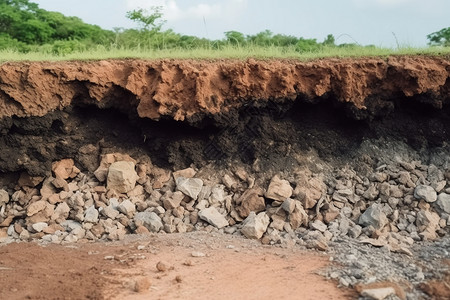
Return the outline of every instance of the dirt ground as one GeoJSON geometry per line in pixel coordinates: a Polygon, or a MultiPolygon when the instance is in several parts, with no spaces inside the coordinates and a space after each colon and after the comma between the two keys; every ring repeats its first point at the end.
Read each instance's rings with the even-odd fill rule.
{"type": "Polygon", "coordinates": [[[226,235],[197,232],[192,234],[184,234],[133,236],[127,237],[125,241],[110,243],[84,243],[61,245],[39,245],[35,243],[12,243],[0,247],[0,299],[275,299],[353,299],[354,291],[338,289],[335,282],[328,281],[315,273],[329,264],[329,257],[317,253],[302,251],[293,247],[289,249],[271,246],[263,246],[258,242],[226,235]],[[168,270],[161,272],[156,267],[159,262],[163,262],[168,270]],[[144,286],[143,290],[136,291],[136,281],[144,286]],[[146,282],[151,284],[148,290],[145,286],[146,282]]]}

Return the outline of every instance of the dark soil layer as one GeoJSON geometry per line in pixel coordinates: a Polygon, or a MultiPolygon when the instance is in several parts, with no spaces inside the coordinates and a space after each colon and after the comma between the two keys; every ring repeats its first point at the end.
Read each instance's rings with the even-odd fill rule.
{"type": "MultiPolygon", "coordinates": [[[[388,105],[376,105],[379,109],[362,118],[359,110],[337,101],[330,100],[313,103],[273,102],[254,102],[226,113],[206,115],[195,122],[179,121],[164,119],[157,121],[139,118],[132,114],[127,115],[116,109],[103,109],[87,105],[73,106],[38,117],[21,118],[17,117],[3,118],[0,123],[0,172],[5,173],[26,171],[31,175],[47,175],[51,168],[51,162],[65,158],[74,158],[78,166],[85,170],[94,171],[98,166],[99,154],[119,150],[148,155],[156,165],[178,169],[194,164],[201,167],[211,161],[218,163],[241,162],[253,167],[255,172],[288,170],[299,163],[298,154],[316,150],[321,159],[327,162],[344,163],[351,161],[364,140],[404,142],[418,152],[427,154],[431,149],[445,146],[450,139],[450,104],[439,109],[417,97],[390,100],[388,105]]],[[[364,163],[376,165],[376,160],[364,163]]]]}

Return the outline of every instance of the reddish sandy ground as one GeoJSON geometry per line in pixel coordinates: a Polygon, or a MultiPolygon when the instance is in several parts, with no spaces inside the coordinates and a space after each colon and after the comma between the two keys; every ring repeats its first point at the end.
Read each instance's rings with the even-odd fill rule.
{"type": "Polygon", "coordinates": [[[57,245],[40,246],[34,243],[15,243],[0,247],[0,299],[350,299],[355,297],[352,291],[338,289],[335,282],[328,281],[315,273],[329,263],[328,257],[311,252],[305,252],[292,247],[290,249],[271,246],[264,246],[257,242],[220,234],[193,233],[185,234],[138,236],[130,237],[120,243],[108,243],[57,245]],[[136,282],[151,284],[150,288],[135,292],[136,282]],[[156,266],[161,260],[167,265],[167,271],[163,272],[158,271],[156,266]],[[193,257],[194,252],[203,253],[205,257],[193,257]]]}

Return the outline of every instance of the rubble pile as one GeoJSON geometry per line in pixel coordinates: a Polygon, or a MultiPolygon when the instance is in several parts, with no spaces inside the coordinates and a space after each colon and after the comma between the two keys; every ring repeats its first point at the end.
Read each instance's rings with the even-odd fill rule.
{"type": "Polygon", "coordinates": [[[268,180],[253,177],[243,166],[217,170],[209,166],[198,170],[194,167],[173,171],[153,166],[149,158],[136,160],[125,153],[102,154],[100,166],[93,172],[81,172],[71,158],[53,162],[51,177],[33,177],[23,172],[16,183],[0,190],[0,238],[24,240],[40,239],[47,242],[60,243],[94,240],[118,240],[129,234],[188,232],[198,230],[219,231],[231,234],[242,234],[248,238],[259,239],[265,244],[298,244],[325,251],[330,242],[340,237],[349,237],[377,247],[385,247],[394,252],[410,254],[409,248],[417,241],[434,240],[444,235],[450,224],[450,169],[446,166],[425,165],[418,161],[399,161],[395,163],[379,165],[368,176],[363,176],[348,166],[329,173],[314,173],[306,168],[300,168],[292,174],[277,174],[268,180]]]}

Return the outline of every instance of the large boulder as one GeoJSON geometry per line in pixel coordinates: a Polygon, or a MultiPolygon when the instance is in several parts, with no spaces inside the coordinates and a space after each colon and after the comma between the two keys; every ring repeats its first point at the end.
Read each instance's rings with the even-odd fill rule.
{"type": "Polygon", "coordinates": [[[265,212],[261,212],[257,216],[255,212],[251,212],[247,218],[243,221],[243,225],[241,229],[241,233],[248,238],[255,239],[260,239],[266,231],[268,226],[270,222],[270,219],[265,212]]]}
{"type": "Polygon", "coordinates": [[[107,188],[112,189],[120,193],[126,193],[130,191],[135,187],[138,176],[135,170],[135,166],[134,162],[128,161],[118,161],[111,164],[108,171],[107,180],[107,188]]]}
{"type": "Polygon", "coordinates": [[[370,225],[377,229],[380,229],[384,227],[388,222],[387,216],[385,214],[382,209],[382,205],[380,204],[374,203],[368,208],[366,210],[360,217],[359,220],[359,225],[366,226],[370,226],[370,225]]]}
{"type": "Polygon", "coordinates": [[[198,215],[201,219],[218,228],[222,228],[229,225],[228,221],[226,219],[223,215],[219,213],[215,207],[208,207],[210,208],[206,208],[199,211],[198,215]]]}
{"type": "Polygon", "coordinates": [[[272,178],[272,179],[265,195],[268,198],[276,201],[280,201],[282,202],[291,197],[293,190],[293,189],[288,181],[280,179],[277,175],[272,178]]]}
{"type": "Polygon", "coordinates": [[[176,180],[177,189],[186,195],[192,198],[192,199],[196,200],[201,190],[203,185],[203,181],[201,179],[197,178],[186,178],[182,176],[178,176],[176,180]]]}
{"type": "Polygon", "coordinates": [[[433,187],[424,185],[419,185],[415,188],[414,193],[414,197],[417,199],[422,199],[429,203],[435,202],[437,199],[437,194],[433,187]]]}

